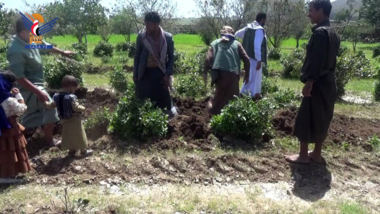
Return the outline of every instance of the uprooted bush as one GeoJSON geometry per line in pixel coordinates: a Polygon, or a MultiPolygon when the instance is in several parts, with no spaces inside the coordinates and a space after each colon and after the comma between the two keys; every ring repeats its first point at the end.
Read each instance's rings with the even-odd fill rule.
{"type": "Polygon", "coordinates": [[[284,56],[281,60],[281,63],[283,67],[283,76],[286,78],[299,78],[302,68],[305,58],[305,50],[301,49],[295,49],[295,50],[285,57],[284,56]]]}
{"type": "Polygon", "coordinates": [[[243,139],[251,138],[257,142],[261,140],[263,135],[270,132],[271,126],[271,118],[273,113],[274,105],[267,99],[263,99],[256,103],[249,95],[244,95],[244,96],[236,98],[232,101],[223,109],[221,114],[213,117],[211,120],[211,127],[213,131],[217,134],[227,136],[231,136],[243,139]]]}
{"type": "Polygon", "coordinates": [[[114,48],[112,44],[107,42],[101,41],[95,46],[95,48],[93,52],[94,55],[99,57],[106,56],[113,56],[113,52],[114,48]]]}
{"type": "Polygon", "coordinates": [[[119,68],[116,68],[110,75],[110,85],[116,90],[121,93],[123,93],[127,91],[128,89],[128,83],[126,75],[123,69],[119,68]]]}
{"type": "Polygon", "coordinates": [[[112,117],[109,129],[114,133],[118,135],[123,138],[132,138],[140,140],[145,140],[151,138],[156,138],[162,137],[166,135],[168,130],[167,121],[167,116],[161,109],[154,107],[152,103],[148,100],[142,101],[135,95],[134,90],[134,84],[132,83],[128,85],[128,89],[124,97],[120,99],[117,109],[112,117]]]}
{"type": "Polygon", "coordinates": [[[77,62],[66,58],[60,57],[61,58],[56,58],[48,61],[44,63],[44,68],[45,80],[47,83],[49,88],[52,89],[60,89],[61,87],[61,82],[64,76],[69,75],[76,77],[81,85],[83,84],[82,73],[85,69],[83,64],[77,62]]]}
{"type": "Polygon", "coordinates": [[[73,58],[78,61],[82,61],[84,60],[87,53],[87,44],[85,43],[73,43],[71,46],[75,52],[76,54],[73,58]]]}
{"type": "Polygon", "coordinates": [[[207,86],[204,83],[202,76],[196,72],[191,72],[186,75],[182,75],[177,77],[174,83],[177,95],[181,96],[182,97],[201,97],[207,94],[208,90],[207,86]]]}
{"type": "Polygon", "coordinates": [[[278,48],[271,48],[269,51],[268,58],[272,60],[280,60],[281,58],[281,50],[278,48]]]}
{"type": "Polygon", "coordinates": [[[106,134],[107,134],[107,129],[110,123],[110,121],[111,117],[109,113],[108,108],[104,108],[104,109],[93,112],[89,118],[85,121],[84,125],[87,135],[88,138],[92,140],[96,140],[100,137],[106,134]]]}

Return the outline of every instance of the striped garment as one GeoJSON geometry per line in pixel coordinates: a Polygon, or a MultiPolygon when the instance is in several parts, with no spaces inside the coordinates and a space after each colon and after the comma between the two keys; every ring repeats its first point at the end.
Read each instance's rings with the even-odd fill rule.
{"type": "Polygon", "coordinates": [[[58,93],[53,96],[53,100],[57,108],[60,119],[67,119],[71,118],[71,117],[74,112],[72,105],[74,103],[77,101],[77,97],[76,95],[63,92],[59,92],[61,93],[58,93]]]}

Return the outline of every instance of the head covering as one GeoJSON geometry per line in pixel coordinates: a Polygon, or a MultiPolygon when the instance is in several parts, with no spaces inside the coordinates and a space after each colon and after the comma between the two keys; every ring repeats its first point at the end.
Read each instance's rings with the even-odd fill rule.
{"type": "Polygon", "coordinates": [[[4,78],[1,74],[0,77],[0,137],[1,135],[1,129],[8,129],[13,128],[8,120],[4,110],[1,106],[1,102],[2,103],[7,99],[10,97],[12,97],[12,95],[10,92],[12,88],[12,83],[4,78]]]}
{"type": "Polygon", "coordinates": [[[222,30],[221,31],[222,40],[225,41],[231,41],[235,40],[234,31],[234,29],[232,27],[228,26],[224,26],[222,30]]]}

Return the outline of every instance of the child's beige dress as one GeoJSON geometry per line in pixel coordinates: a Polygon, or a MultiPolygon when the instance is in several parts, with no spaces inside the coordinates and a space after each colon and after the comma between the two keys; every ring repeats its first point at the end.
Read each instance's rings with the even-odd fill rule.
{"type": "Polygon", "coordinates": [[[81,113],[85,111],[85,107],[79,104],[77,97],[73,94],[70,94],[62,92],[61,93],[55,94],[53,98],[53,102],[47,105],[50,109],[55,107],[58,109],[58,113],[61,120],[62,128],[62,143],[61,147],[64,149],[73,150],[82,150],[86,149],[87,145],[87,138],[81,119],[81,113]]]}

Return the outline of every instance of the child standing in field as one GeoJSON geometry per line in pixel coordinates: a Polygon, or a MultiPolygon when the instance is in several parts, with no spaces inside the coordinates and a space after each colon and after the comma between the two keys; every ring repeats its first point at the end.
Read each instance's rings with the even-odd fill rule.
{"type": "Polygon", "coordinates": [[[16,118],[24,113],[27,109],[23,98],[18,89],[13,87],[16,81],[16,77],[12,73],[8,72],[0,71],[0,184],[12,184],[20,181],[14,178],[20,173],[28,173],[31,169],[29,162],[28,155],[26,151],[26,140],[22,132],[26,129],[22,125],[18,124],[16,118]]]}
{"type": "Polygon", "coordinates": [[[62,83],[62,92],[55,94],[53,98],[53,102],[46,104],[48,108],[57,108],[59,117],[61,121],[62,127],[62,143],[61,148],[69,150],[69,155],[74,156],[78,150],[81,150],[80,154],[84,156],[90,155],[94,152],[90,150],[86,150],[87,144],[87,138],[81,119],[81,114],[85,109],[85,107],[79,104],[77,97],[74,93],[77,89],[79,85],[78,80],[73,76],[68,75],[63,78],[62,83]]]}

